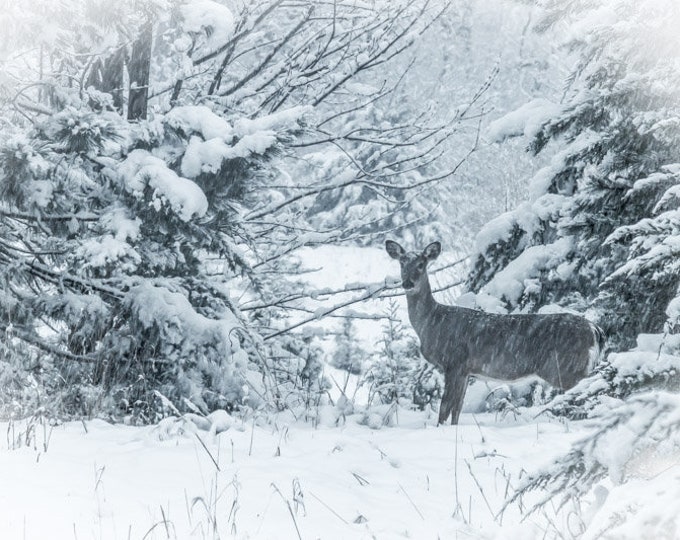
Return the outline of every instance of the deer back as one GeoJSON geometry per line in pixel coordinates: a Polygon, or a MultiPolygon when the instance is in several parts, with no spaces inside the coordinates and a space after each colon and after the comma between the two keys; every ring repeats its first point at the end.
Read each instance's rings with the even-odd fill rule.
{"type": "Polygon", "coordinates": [[[599,353],[599,343],[596,328],[584,318],[570,314],[544,314],[506,315],[492,314],[460,307],[438,304],[423,320],[412,322],[420,338],[422,351],[426,359],[446,370],[452,370],[462,375],[477,374],[499,379],[510,380],[532,374],[536,374],[558,388],[567,389],[575,385],[592,367],[592,362],[599,353]]]}

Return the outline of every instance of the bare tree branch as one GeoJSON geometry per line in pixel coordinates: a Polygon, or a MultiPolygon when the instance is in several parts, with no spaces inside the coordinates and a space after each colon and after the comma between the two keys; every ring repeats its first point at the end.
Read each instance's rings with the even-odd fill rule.
{"type": "Polygon", "coordinates": [[[258,66],[257,66],[248,74],[240,78],[239,81],[228,89],[220,93],[221,96],[227,96],[234,93],[263,71],[264,68],[270,63],[273,58],[300,30],[304,25],[308,23],[311,16],[314,10],[314,6],[311,6],[303,18],[298,23],[267,55],[258,66]]]}

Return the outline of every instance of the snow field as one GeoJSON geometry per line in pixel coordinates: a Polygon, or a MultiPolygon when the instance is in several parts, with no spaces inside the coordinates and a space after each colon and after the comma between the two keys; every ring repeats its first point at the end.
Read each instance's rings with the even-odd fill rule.
{"type": "MultiPolygon", "coordinates": [[[[508,489],[516,482],[521,468],[538,465],[565,448],[576,435],[557,422],[506,421],[498,424],[491,415],[463,415],[463,425],[436,428],[426,414],[399,410],[397,427],[374,430],[358,424],[356,415],[339,427],[314,427],[309,423],[286,422],[283,416],[271,424],[231,419],[223,412],[206,432],[187,419],[168,419],[154,427],[129,427],[96,420],[36,430],[30,445],[10,450],[11,436],[0,448],[0,530],[2,539],[237,538],[279,539],[292,538],[448,538],[465,537],[490,538],[513,531],[532,537],[546,524],[520,523],[516,508],[497,518],[508,489]]],[[[19,434],[26,424],[0,425],[3,432],[19,434]]]]}

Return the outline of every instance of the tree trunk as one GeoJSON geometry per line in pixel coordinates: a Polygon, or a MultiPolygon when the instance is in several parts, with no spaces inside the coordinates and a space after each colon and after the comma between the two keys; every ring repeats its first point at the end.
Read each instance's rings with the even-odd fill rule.
{"type": "Polygon", "coordinates": [[[138,39],[133,43],[130,58],[128,63],[129,83],[128,120],[132,120],[147,119],[147,114],[149,87],[150,65],[153,36],[152,27],[152,23],[148,22],[144,27],[138,39]]]}
{"type": "Polygon", "coordinates": [[[103,60],[99,59],[93,64],[86,84],[93,87],[102,92],[112,95],[114,108],[121,114],[123,110],[124,98],[124,71],[126,55],[125,47],[121,47],[115,51],[112,55],[103,60]]]}

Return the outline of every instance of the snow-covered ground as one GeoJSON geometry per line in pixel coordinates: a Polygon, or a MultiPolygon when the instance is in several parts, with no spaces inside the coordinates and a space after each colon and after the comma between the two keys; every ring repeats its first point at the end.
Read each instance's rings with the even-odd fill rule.
{"type": "Polygon", "coordinates": [[[215,412],[210,422],[168,418],[158,426],[132,427],[95,420],[51,427],[39,421],[30,427],[26,422],[0,423],[5,438],[0,445],[0,536],[3,540],[86,539],[326,539],[471,538],[507,540],[549,538],[678,539],[680,500],[680,454],[648,452],[635,458],[628,466],[629,482],[615,486],[607,479],[578,505],[569,503],[556,515],[550,502],[542,511],[528,515],[515,503],[502,512],[504,502],[524,475],[545,466],[588,431],[587,424],[546,418],[528,410],[517,417],[462,414],[461,425],[436,427],[428,414],[398,410],[394,425],[376,431],[362,424],[363,414],[352,415],[336,424],[338,412],[331,407],[317,412],[321,422],[316,425],[283,417],[245,421],[215,412]]]}
{"type": "Polygon", "coordinates": [[[26,447],[26,423],[0,424],[0,430],[9,435],[0,448],[0,537],[4,539],[241,538],[462,538],[469,537],[490,538],[515,532],[526,537],[542,536],[546,521],[538,517],[520,525],[516,506],[499,516],[505,496],[518,479],[520,471],[545,463],[577,436],[580,429],[555,421],[507,418],[501,421],[491,415],[463,415],[463,425],[437,428],[425,414],[399,411],[397,426],[375,430],[359,424],[357,414],[338,427],[332,427],[333,410],[321,411],[326,420],[319,427],[280,418],[275,422],[244,422],[217,414],[211,429],[200,429],[188,420],[168,420],[155,427],[112,425],[96,420],[44,428],[40,423],[30,431],[26,447]]]}

